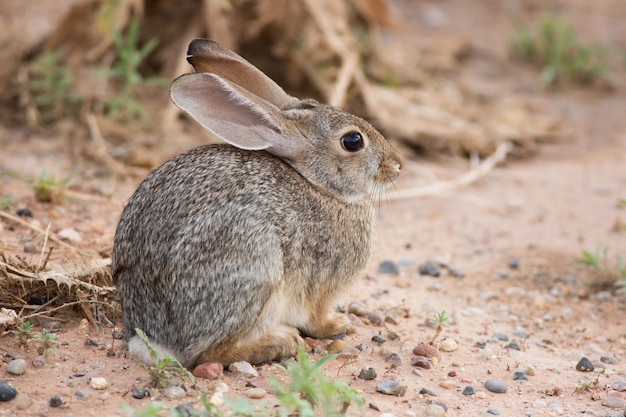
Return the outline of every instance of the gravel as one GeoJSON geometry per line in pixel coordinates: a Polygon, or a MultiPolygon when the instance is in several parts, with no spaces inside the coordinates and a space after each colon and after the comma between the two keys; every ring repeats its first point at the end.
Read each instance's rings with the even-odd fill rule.
{"type": "Polygon", "coordinates": [[[439,277],[441,274],[441,269],[435,264],[431,262],[422,262],[418,267],[418,271],[420,275],[432,276],[433,277],[439,277]]]}
{"type": "Polygon", "coordinates": [[[592,362],[586,357],[582,357],[576,365],[576,370],[583,372],[592,372],[595,368],[592,362]]]}
{"type": "Polygon", "coordinates": [[[463,395],[468,396],[475,395],[475,390],[471,385],[470,387],[469,385],[465,387],[462,392],[463,395]]]}
{"type": "Polygon", "coordinates": [[[10,383],[5,381],[0,380],[0,401],[4,402],[12,400],[17,395],[17,391],[14,386],[10,383]]]}
{"type": "MultiPolygon", "coordinates": [[[[230,364],[228,368],[229,372],[240,374],[248,378],[250,378],[259,376],[258,372],[254,368],[251,364],[245,361],[235,362],[230,364]]],[[[338,342],[337,340],[332,343],[338,342]]]]}
{"type": "Polygon", "coordinates": [[[26,364],[27,366],[26,360],[22,359],[14,359],[7,365],[6,370],[9,374],[16,375],[22,375],[25,373],[26,369],[26,364]]]}
{"type": "Polygon", "coordinates": [[[390,380],[384,380],[379,382],[376,388],[377,391],[384,394],[398,396],[403,396],[406,392],[408,386],[398,381],[390,380]]]}
{"type": "Polygon", "coordinates": [[[400,271],[398,265],[394,262],[390,260],[385,260],[379,264],[379,271],[380,273],[389,274],[399,275],[400,271]]]}
{"type": "Polygon", "coordinates": [[[499,379],[488,379],[484,384],[485,389],[486,389],[491,392],[496,393],[506,393],[507,389],[507,386],[505,382],[499,379]]]}
{"type": "Polygon", "coordinates": [[[361,379],[366,380],[372,380],[376,378],[377,374],[374,368],[370,367],[365,367],[361,369],[361,370],[358,377],[361,379]]]}

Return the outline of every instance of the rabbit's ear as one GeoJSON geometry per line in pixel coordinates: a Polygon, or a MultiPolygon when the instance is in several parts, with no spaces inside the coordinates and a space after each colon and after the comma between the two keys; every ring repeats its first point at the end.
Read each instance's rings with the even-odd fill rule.
{"type": "Polygon", "coordinates": [[[205,72],[182,75],[173,82],[170,88],[170,94],[172,101],[207,129],[223,140],[239,148],[253,150],[259,150],[266,149],[270,152],[279,156],[292,157],[301,153],[302,149],[293,141],[286,140],[282,135],[281,123],[284,118],[280,109],[241,87],[226,80],[217,75],[205,72]]]}
{"type": "Polygon", "coordinates": [[[277,84],[261,71],[237,54],[216,42],[206,39],[195,39],[190,43],[187,53],[187,59],[197,72],[206,72],[215,74],[241,87],[271,103],[280,109],[285,109],[289,107],[297,100],[290,96],[277,84]]]}

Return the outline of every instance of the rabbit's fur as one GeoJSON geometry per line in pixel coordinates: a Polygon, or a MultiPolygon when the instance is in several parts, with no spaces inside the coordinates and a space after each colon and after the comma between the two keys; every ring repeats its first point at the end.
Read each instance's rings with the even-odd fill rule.
{"type": "Polygon", "coordinates": [[[123,311],[124,330],[129,340],[130,353],[150,363],[149,351],[135,333],[136,328],[142,329],[161,357],[169,353],[186,366],[214,360],[226,365],[237,360],[259,363],[293,355],[303,342],[301,334],[324,339],[344,333],[349,327],[347,318],[333,311],[338,298],[362,275],[370,254],[374,202],[380,189],[397,178],[403,159],[369,123],[343,110],[312,101],[293,98],[247,61],[213,41],[198,39],[189,44],[188,59],[198,72],[181,76],[173,82],[169,93],[176,104],[228,144],[202,146],[171,159],[149,175],[134,193],[122,214],[115,237],[112,269],[123,311]],[[352,151],[344,149],[344,138],[352,139],[352,151]]]}

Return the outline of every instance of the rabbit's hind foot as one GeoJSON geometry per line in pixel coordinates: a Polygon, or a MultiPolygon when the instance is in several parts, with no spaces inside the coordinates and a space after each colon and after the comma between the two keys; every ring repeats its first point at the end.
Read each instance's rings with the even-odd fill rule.
{"type": "Polygon", "coordinates": [[[304,334],[313,338],[320,339],[342,339],[347,334],[353,333],[354,330],[347,316],[337,313],[332,313],[324,315],[323,318],[312,318],[306,327],[302,329],[304,334]]]}
{"type": "Polygon", "coordinates": [[[246,361],[252,364],[259,364],[267,362],[274,361],[293,356],[296,354],[298,347],[304,346],[304,342],[297,329],[292,327],[284,326],[278,326],[257,337],[237,341],[233,344],[226,344],[217,349],[210,349],[201,354],[198,358],[196,362],[198,364],[206,362],[221,362],[225,367],[234,362],[241,361],[246,361]]]}

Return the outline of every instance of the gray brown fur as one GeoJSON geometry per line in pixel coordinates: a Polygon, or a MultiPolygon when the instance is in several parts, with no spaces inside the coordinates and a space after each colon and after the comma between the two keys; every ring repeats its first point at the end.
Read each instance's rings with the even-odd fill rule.
{"type": "Polygon", "coordinates": [[[172,354],[186,366],[215,360],[227,364],[240,360],[258,363],[292,355],[303,342],[300,334],[324,339],[346,331],[348,319],[332,311],[338,298],[362,275],[370,254],[374,202],[380,189],[396,179],[402,162],[401,157],[369,123],[344,111],[309,100],[301,101],[285,94],[282,89],[237,55],[208,40],[195,40],[190,47],[191,61],[197,69],[213,71],[181,77],[172,84],[172,99],[198,121],[231,144],[202,146],[172,159],[151,173],[133,194],[120,219],[114,243],[113,274],[122,306],[124,328],[131,352],[146,362],[150,358],[133,330],[141,327],[160,355],[172,354]],[[345,133],[356,130],[362,134],[367,145],[355,154],[344,151],[338,142],[345,133]],[[220,60],[234,60],[245,69],[232,78],[227,71],[220,72],[220,60]],[[246,87],[263,83],[267,86],[250,92],[246,87]],[[207,101],[195,89],[206,89],[207,101]],[[217,64],[203,65],[217,57],[217,64]]]}

